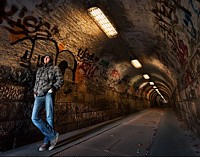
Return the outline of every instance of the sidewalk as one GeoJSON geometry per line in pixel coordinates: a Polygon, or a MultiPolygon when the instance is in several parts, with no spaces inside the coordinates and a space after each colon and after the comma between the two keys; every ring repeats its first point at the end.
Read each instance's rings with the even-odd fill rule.
{"type": "Polygon", "coordinates": [[[62,146],[63,146],[69,143],[87,135],[88,134],[89,134],[97,129],[99,129],[104,126],[109,124],[122,118],[122,117],[116,119],[101,123],[96,125],[81,129],[69,132],[65,134],[60,135],[58,141],[57,145],[56,146],[53,150],[49,151],[45,151],[41,152],[38,151],[39,146],[44,142],[42,141],[41,141],[31,144],[27,145],[17,148],[1,153],[0,152],[0,156],[50,156],[56,153],[61,151],[62,146]]]}
{"type": "Polygon", "coordinates": [[[149,148],[152,142],[152,137],[154,136],[163,115],[163,110],[153,109],[143,112],[141,112],[135,116],[135,114],[113,123],[106,126],[101,129],[94,132],[80,139],[75,142],[70,146],[66,145],[66,149],[63,150],[57,153],[52,156],[111,156],[144,156],[148,155],[149,148]]]}
{"type": "Polygon", "coordinates": [[[172,110],[166,110],[166,112],[163,118],[162,119],[154,141],[150,152],[150,156],[196,156],[200,156],[200,139],[196,136],[188,129],[186,125],[182,120],[178,118],[172,110]]]}
{"type": "Polygon", "coordinates": [[[200,156],[200,139],[197,137],[190,131],[188,129],[181,119],[179,119],[171,109],[156,109],[154,108],[144,112],[140,112],[137,116],[130,115],[129,118],[124,118],[90,134],[74,142],[70,143],[72,145],[65,145],[66,148],[52,156],[200,156]]]}
{"type": "Polygon", "coordinates": [[[102,129],[108,129],[114,127],[115,127],[118,125],[125,119],[133,118],[134,117],[141,113],[148,111],[146,110],[143,111],[137,112],[126,117],[121,117],[108,121],[98,124],[88,127],[73,131],[63,134],[59,136],[58,142],[56,146],[53,150],[50,151],[46,150],[48,151],[39,152],[38,150],[39,146],[44,142],[42,141],[20,147],[7,151],[0,153],[0,156],[51,156],[57,153],[62,151],[62,150],[66,149],[66,146],[64,145],[68,145],[67,147],[70,147],[70,144],[73,145],[73,141],[75,141],[96,131],[98,131],[102,129]]]}
{"type": "Polygon", "coordinates": [[[0,156],[145,156],[146,153],[149,156],[200,156],[200,139],[195,136],[191,131],[189,131],[182,121],[178,118],[172,110],[166,110],[149,109],[134,113],[125,117],[121,117],[105,122],[85,128],[69,132],[60,136],[56,147],[51,151],[38,152],[39,145],[40,145],[44,142],[42,141],[21,147],[1,153],[0,152],[0,156]]]}

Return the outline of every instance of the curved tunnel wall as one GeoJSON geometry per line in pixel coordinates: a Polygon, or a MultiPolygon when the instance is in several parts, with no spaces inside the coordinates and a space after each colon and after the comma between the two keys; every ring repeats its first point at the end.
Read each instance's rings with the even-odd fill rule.
{"type": "MultiPolygon", "coordinates": [[[[105,35],[87,14],[83,1],[65,0],[65,4],[60,0],[47,3],[46,1],[23,1],[0,0],[1,11],[0,28],[0,68],[0,101],[1,112],[0,115],[0,151],[11,149],[16,147],[42,139],[40,132],[33,125],[30,119],[33,103],[33,90],[34,78],[36,70],[41,64],[41,57],[48,52],[52,53],[54,57],[54,63],[60,67],[64,75],[65,82],[62,88],[57,92],[56,97],[55,117],[56,127],[61,134],[70,131],[98,123],[153,106],[163,106],[162,98],[149,86],[143,84],[145,81],[139,73],[134,69],[132,74],[129,73],[133,68],[130,62],[126,46],[121,44],[118,39],[108,39],[105,35]]],[[[166,32],[174,29],[186,35],[179,39],[171,34],[171,40],[178,48],[178,52],[170,50],[163,46],[159,47],[167,50],[161,51],[157,50],[157,59],[151,60],[144,60],[152,63],[152,67],[157,66],[154,71],[162,69],[162,77],[152,74],[152,78],[158,78],[156,84],[164,97],[168,99],[168,103],[164,105],[168,106],[172,105],[175,110],[195,133],[199,134],[199,112],[200,82],[199,78],[200,54],[198,43],[198,35],[197,14],[197,10],[199,2],[195,1],[194,9],[190,7],[189,21],[185,22],[185,27],[180,29],[178,25],[163,31],[166,32]],[[189,30],[192,26],[193,32],[189,30]],[[161,64],[158,60],[165,62],[161,64]],[[182,41],[186,45],[181,45],[182,41]],[[178,40],[180,45],[177,44],[178,40]]],[[[166,16],[163,11],[158,9],[154,10],[155,16],[160,15],[166,16]]],[[[170,5],[161,1],[155,1],[156,4],[161,3],[162,7],[168,8],[170,5]]],[[[183,5],[193,4],[194,0],[187,3],[177,5],[181,10],[183,5]]],[[[159,30],[163,30],[162,20],[158,28],[159,30]]],[[[178,15],[179,21],[183,20],[184,15],[178,15]]],[[[127,33],[133,36],[129,39],[136,37],[129,32],[127,33]]]]}
{"type": "Polygon", "coordinates": [[[0,98],[0,105],[1,109],[0,118],[0,152],[43,139],[41,134],[31,121],[31,115],[33,104],[33,88],[36,70],[41,64],[41,59],[44,54],[51,53],[54,58],[54,64],[58,65],[63,73],[64,77],[64,84],[60,90],[56,93],[55,108],[55,124],[56,130],[61,134],[105,121],[141,110],[149,107],[149,101],[137,96],[133,88],[128,84],[129,76],[123,76],[124,69],[128,63],[127,58],[119,55],[116,57],[115,53],[119,54],[123,54],[124,46],[116,43],[117,41],[108,39],[87,14],[86,10],[79,2],[75,3],[69,0],[64,4],[57,2],[53,4],[43,2],[34,3],[35,1],[30,2],[24,1],[16,2],[5,0],[0,2],[1,11],[0,32],[1,36],[0,41],[1,46],[0,49],[0,89],[1,93],[0,98]]]}

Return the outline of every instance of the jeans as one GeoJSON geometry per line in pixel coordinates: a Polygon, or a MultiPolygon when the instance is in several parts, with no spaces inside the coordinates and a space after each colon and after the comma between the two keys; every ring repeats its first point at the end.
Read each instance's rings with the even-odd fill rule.
{"type": "Polygon", "coordinates": [[[31,116],[32,121],[37,128],[45,135],[44,142],[44,143],[48,143],[55,138],[57,133],[54,129],[53,119],[54,115],[54,108],[53,99],[53,95],[52,93],[48,93],[44,96],[39,96],[41,97],[36,96],[35,99],[33,108],[32,113],[32,118],[31,116]],[[46,112],[46,120],[45,122],[42,118],[41,112],[44,108],[45,106],[46,112]]]}

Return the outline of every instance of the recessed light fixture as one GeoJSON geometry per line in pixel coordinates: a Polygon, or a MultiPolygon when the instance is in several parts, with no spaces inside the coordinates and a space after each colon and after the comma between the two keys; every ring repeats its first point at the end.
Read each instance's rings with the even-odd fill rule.
{"type": "Polygon", "coordinates": [[[136,68],[141,68],[142,66],[138,60],[136,59],[132,60],[131,59],[131,64],[136,68]]]}
{"type": "Polygon", "coordinates": [[[154,82],[149,82],[150,85],[154,85],[154,82]]]}
{"type": "Polygon", "coordinates": [[[111,23],[108,19],[104,14],[100,8],[96,7],[93,7],[88,9],[89,14],[98,25],[106,34],[109,38],[111,38],[115,37],[118,33],[111,23]]]}
{"type": "Polygon", "coordinates": [[[144,79],[150,79],[149,75],[147,74],[145,74],[143,75],[144,79]]]}

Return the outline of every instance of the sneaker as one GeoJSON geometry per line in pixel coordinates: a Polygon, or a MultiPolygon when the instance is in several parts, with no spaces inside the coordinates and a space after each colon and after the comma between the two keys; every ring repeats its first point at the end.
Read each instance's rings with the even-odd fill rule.
{"type": "Polygon", "coordinates": [[[48,150],[52,150],[56,145],[58,140],[59,133],[57,133],[55,138],[51,141],[50,142],[51,145],[50,146],[48,149],[48,150]]]}
{"type": "Polygon", "coordinates": [[[39,151],[44,151],[48,149],[49,145],[49,144],[44,143],[43,145],[39,147],[39,151]]]}

